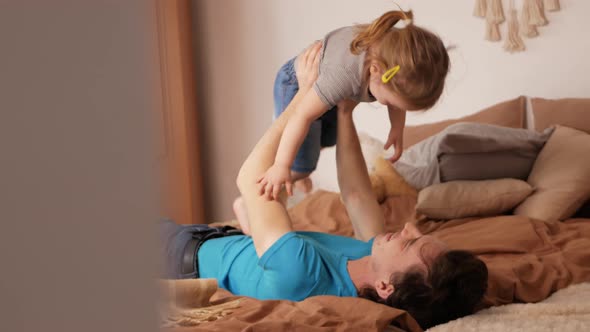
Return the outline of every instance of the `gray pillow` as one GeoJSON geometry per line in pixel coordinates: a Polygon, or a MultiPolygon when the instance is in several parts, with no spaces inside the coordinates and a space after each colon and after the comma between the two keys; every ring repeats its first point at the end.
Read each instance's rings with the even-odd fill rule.
{"type": "Polygon", "coordinates": [[[404,153],[398,162],[393,165],[406,181],[418,190],[442,181],[461,180],[485,180],[503,178],[511,178],[526,179],[538,154],[555,128],[550,128],[541,133],[532,130],[511,128],[493,125],[477,123],[460,123],[448,127],[441,132],[413,146],[404,153]]]}
{"type": "Polygon", "coordinates": [[[440,178],[441,182],[445,182],[461,180],[488,180],[508,178],[518,179],[526,181],[536,159],[537,153],[525,151],[499,151],[495,152],[471,153],[445,153],[439,157],[439,164],[440,178]]]}

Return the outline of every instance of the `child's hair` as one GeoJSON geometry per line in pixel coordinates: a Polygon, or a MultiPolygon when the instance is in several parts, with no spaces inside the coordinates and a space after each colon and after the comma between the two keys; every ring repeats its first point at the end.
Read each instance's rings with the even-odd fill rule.
{"type": "Polygon", "coordinates": [[[399,64],[400,70],[389,82],[391,89],[408,104],[420,109],[429,109],[437,102],[442,93],[446,76],[449,70],[449,58],[447,50],[438,36],[431,32],[413,24],[413,12],[389,11],[368,25],[357,25],[358,31],[349,48],[353,54],[360,54],[366,52],[364,75],[364,82],[368,80],[370,62],[375,61],[381,65],[383,72],[399,64]],[[400,19],[408,23],[403,29],[394,27],[400,19]]]}

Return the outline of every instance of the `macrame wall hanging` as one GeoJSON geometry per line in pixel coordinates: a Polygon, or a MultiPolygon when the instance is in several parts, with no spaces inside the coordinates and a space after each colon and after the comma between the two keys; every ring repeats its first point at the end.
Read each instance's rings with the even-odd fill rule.
{"type": "Polygon", "coordinates": [[[500,31],[500,25],[506,21],[508,30],[503,47],[506,51],[511,53],[525,51],[525,45],[522,37],[531,38],[537,37],[539,34],[537,27],[547,25],[548,21],[545,15],[545,11],[560,11],[560,5],[559,0],[521,0],[522,6],[520,13],[520,19],[516,5],[515,0],[508,0],[508,10],[505,17],[503,0],[475,0],[474,16],[484,18],[486,23],[485,38],[487,40],[495,42],[502,40],[502,35],[500,31]]]}

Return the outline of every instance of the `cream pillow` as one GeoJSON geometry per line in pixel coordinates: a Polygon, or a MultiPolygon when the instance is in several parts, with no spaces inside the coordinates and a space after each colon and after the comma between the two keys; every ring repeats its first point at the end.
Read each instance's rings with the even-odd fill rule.
{"type": "Polygon", "coordinates": [[[437,219],[450,219],[480,216],[491,216],[501,214],[513,208],[521,202],[533,192],[533,188],[525,181],[514,179],[495,179],[497,180],[473,181],[454,181],[432,185],[424,189],[419,192],[416,210],[430,218],[437,219]]]}
{"type": "Polygon", "coordinates": [[[527,181],[531,185],[535,187],[536,191],[515,209],[515,214],[548,221],[559,220],[564,220],[571,217],[590,197],[590,134],[571,128],[558,126],[539,154],[527,181]]]}

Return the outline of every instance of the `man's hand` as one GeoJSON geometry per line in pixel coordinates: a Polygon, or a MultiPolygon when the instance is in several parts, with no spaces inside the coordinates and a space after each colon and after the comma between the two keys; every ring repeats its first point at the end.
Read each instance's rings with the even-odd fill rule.
{"type": "Polygon", "coordinates": [[[322,42],[316,41],[311,45],[302,53],[297,57],[296,64],[296,75],[300,89],[309,89],[313,84],[316,80],[318,76],[318,72],[320,55],[320,51],[322,46],[322,42]]]}
{"type": "Polygon", "coordinates": [[[288,194],[290,197],[292,194],[292,182],[289,167],[282,167],[275,164],[268,169],[257,181],[259,188],[259,193],[261,196],[265,196],[270,200],[278,200],[280,191],[284,183],[288,194]]]}
{"type": "Polygon", "coordinates": [[[351,114],[352,112],[359,103],[360,102],[348,99],[344,99],[337,104],[337,109],[340,114],[347,115],[351,114]]]}
{"type": "Polygon", "coordinates": [[[394,108],[388,108],[389,117],[390,121],[390,131],[388,135],[387,141],[384,146],[385,151],[386,150],[393,145],[395,152],[393,156],[388,160],[392,163],[396,161],[401,157],[403,150],[403,133],[405,125],[406,111],[394,108]]]}

